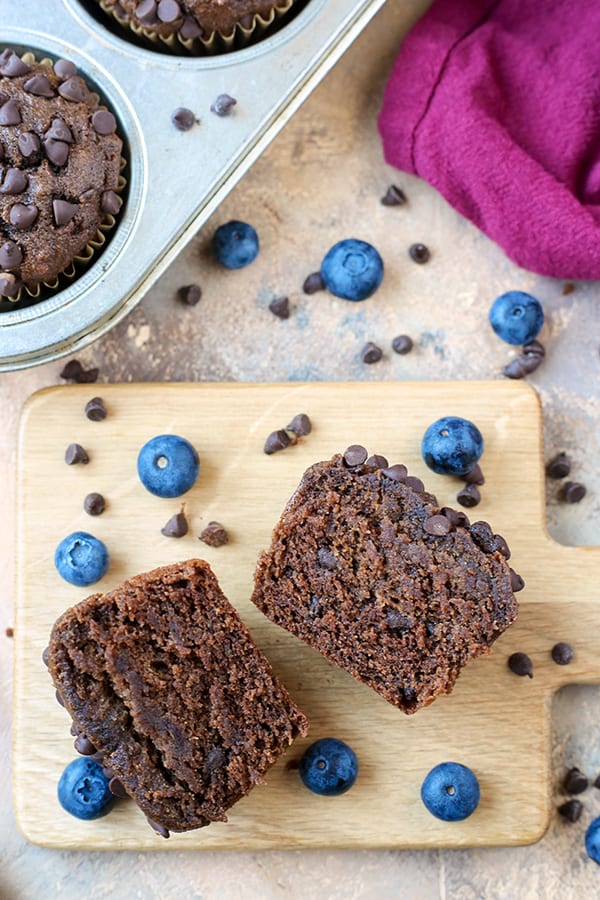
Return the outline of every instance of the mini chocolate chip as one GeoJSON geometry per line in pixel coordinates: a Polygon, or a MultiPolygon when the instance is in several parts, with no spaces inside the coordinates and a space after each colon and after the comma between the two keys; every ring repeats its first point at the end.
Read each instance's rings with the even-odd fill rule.
{"type": "Polygon", "coordinates": [[[565,452],[560,452],[547,463],[545,470],[547,476],[553,479],[561,479],[567,476],[571,470],[571,461],[565,452]]]}
{"type": "Polygon", "coordinates": [[[508,657],[508,666],[513,673],[519,676],[527,676],[533,679],[533,667],[532,662],[529,656],[522,652],[515,652],[508,657]]]}
{"type": "Polygon", "coordinates": [[[517,593],[524,589],[525,585],[524,579],[517,573],[511,568],[509,568],[510,573],[511,587],[513,593],[517,593]]]}
{"type": "Polygon", "coordinates": [[[480,486],[485,483],[485,479],[479,464],[476,464],[467,474],[462,477],[465,483],[478,485],[480,486]]]}
{"type": "Polygon", "coordinates": [[[102,514],[107,506],[104,498],[100,493],[92,492],[87,494],[84,500],[83,507],[86,513],[92,516],[97,516],[102,514]]]}
{"type": "Polygon", "coordinates": [[[157,4],[156,0],[143,0],[135,7],[135,15],[143,24],[150,25],[156,24],[157,20],[156,12],[157,8],[157,4]]]}
{"type": "Polygon", "coordinates": [[[264,445],[264,453],[270,455],[286,448],[290,445],[291,441],[290,437],[285,430],[281,429],[271,433],[267,438],[264,445]]]}
{"type": "Polygon", "coordinates": [[[466,484],[457,494],[457,502],[464,507],[471,508],[477,506],[481,500],[481,494],[476,484],[466,484]]]}
{"type": "Polygon", "coordinates": [[[386,615],[386,623],[389,629],[397,633],[402,633],[410,630],[413,626],[413,620],[411,616],[402,613],[398,610],[394,609],[389,609],[386,615]]]}
{"type": "Polygon", "coordinates": [[[13,298],[17,296],[21,288],[22,284],[16,276],[10,273],[0,272],[0,296],[11,298],[13,298]]]}
{"type": "Polygon", "coordinates": [[[23,257],[20,247],[14,241],[7,241],[0,246],[0,266],[6,269],[12,269],[16,268],[21,264],[23,257]]]}
{"type": "Polygon", "coordinates": [[[537,354],[521,354],[509,362],[503,369],[503,374],[507,377],[513,379],[518,379],[522,378],[536,370],[542,361],[543,357],[537,354]]]}
{"type": "Polygon", "coordinates": [[[176,538],[180,538],[184,536],[188,533],[188,523],[185,515],[183,511],[182,511],[172,516],[161,530],[161,532],[164,536],[176,538]]]}
{"type": "Polygon", "coordinates": [[[92,421],[100,421],[106,418],[107,412],[104,402],[101,397],[94,397],[85,405],[85,413],[88,419],[92,421]]]}
{"type": "Polygon", "coordinates": [[[312,432],[312,424],[308,415],[302,413],[296,415],[286,427],[286,430],[291,432],[298,437],[306,436],[312,432]]]}
{"type": "Polygon", "coordinates": [[[67,465],[84,464],[89,463],[89,456],[83,447],[77,443],[70,443],[65,452],[65,461],[67,465]]]}
{"type": "Polygon", "coordinates": [[[15,99],[8,99],[0,108],[0,125],[9,126],[14,126],[21,123],[22,120],[17,102],[15,99]]]}
{"type": "Polygon", "coordinates": [[[14,629],[9,626],[5,628],[5,636],[8,638],[13,638],[14,636],[14,629]]]}
{"type": "Polygon", "coordinates": [[[61,707],[64,707],[64,702],[58,690],[56,690],[55,693],[55,698],[61,707]]]}
{"type": "Polygon", "coordinates": [[[48,98],[56,96],[46,75],[39,73],[34,75],[23,84],[23,90],[34,95],[48,98]]]}
{"type": "Polygon", "coordinates": [[[325,548],[319,548],[317,552],[317,556],[320,566],[328,570],[335,570],[337,567],[337,557],[333,552],[325,548]]]}
{"type": "Polygon", "coordinates": [[[379,454],[374,454],[367,459],[365,464],[367,467],[384,470],[387,470],[389,466],[388,460],[383,456],[379,454]]]}
{"type": "Polygon", "coordinates": [[[29,132],[23,132],[18,139],[18,148],[21,154],[25,157],[29,157],[35,155],[40,150],[41,144],[39,137],[35,133],[29,132]]]}
{"type": "Polygon", "coordinates": [[[565,792],[572,795],[576,795],[584,792],[589,787],[589,780],[581,771],[578,767],[573,767],[568,770],[563,783],[565,792]]]}
{"type": "Polygon", "coordinates": [[[20,230],[26,230],[30,228],[37,218],[39,213],[38,208],[34,205],[27,206],[22,204],[15,204],[10,210],[9,217],[10,223],[16,228],[20,230]]]}
{"type": "Polygon", "coordinates": [[[426,519],[423,525],[423,528],[425,532],[431,535],[442,536],[448,534],[451,529],[451,524],[447,517],[443,515],[432,515],[426,519]]]}
{"type": "Polygon", "coordinates": [[[44,138],[47,140],[52,140],[67,143],[73,143],[73,136],[71,131],[62,118],[54,118],[49,129],[44,134],[44,138]]]}
{"type": "Polygon", "coordinates": [[[309,295],[311,295],[319,291],[324,290],[325,285],[320,272],[313,272],[307,276],[303,284],[303,292],[309,295]]]}
{"type": "Polygon", "coordinates": [[[118,777],[114,776],[110,778],[108,786],[110,793],[118,798],[123,799],[127,798],[128,795],[122,783],[118,777]]]}
{"type": "Polygon", "coordinates": [[[17,168],[10,168],[6,170],[2,187],[0,187],[0,193],[10,195],[18,194],[26,190],[28,186],[28,179],[27,175],[17,168]]]}
{"type": "Polygon", "coordinates": [[[79,733],[74,742],[74,747],[77,752],[85,756],[90,756],[97,752],[95,748],[85,735],[79,733]]]}
{"type": "Polygon", "coordinates": [[[289,297],[280,297],[272,300],[269,304],[268,308],[275,316],[281,319],[288,319],[290,315],[289,297]]]}
{"type": "Polygon", "coordinates": [[[188,15],[184,19],[179,32],[181,39],[189,41],[202,37],[204,33],[203,29],[192,15],[188,15]]]}
{"type": "Polygon", "coordinates": [[[229,539],[228,533],[224,526],[215,521],[211,521],[203,530],[199,536],[199,539],[211,547],[220,547],[228,543],[229,539]]]}
{"type": "Polygon", "coordinates": [[[155,833],[160,836],[166,839],[170,838],[170,833],[168,829],[164,826],[149,817],[146,817],[148,823],[155,833]]]}
{"type": "Polygon", "coordinates": [[[404,205],[408,200],[402,189],[394,185],[390,185],[385,194],[381,199],[381,204],[387,207],[404,205]]]}
{"type": "Polygon", "coordinates": [[[72,381],[76,383],[92,383],[96,382],[99,374],[99,369],[95,367],[86,370],[76,358],[66,363],[59,376],[65,380],[72,381]]]}
{"type": "Polygon", "coordinates": [[[407,335],[398,335],[393,340],[391,344],[393,351],[401,355],[407,354],[414,348],[413,340],[407,335]]]}
{"type": "Polygon", "coordinates": [[[102,136],[105,136],[116,131],[117,124],[114,115],[109,111],[105,109],[98,109],[92,114],[91,123],[96,133],[102,136]]]}
{"type": "Polygon", "coordinates": [[[0,74],[6,77],[10,78],[23,76],[27,74],[31,71],[30,66],[23,62],[14,52],[10,51],[10,55],[8,55],[3,63],[0,67],[0,74]]]}
{"type": "Polygon", "coordinates": [[[344,451],[343,458],[345,464],[349,467],[354,467],[363,465],[368,457],[368,452],[362,445],[351,445],[344,451]]]}
{"type": "Polygon", "coordinates": [[[534,355],[544,357],[546,352],[544,347],[538,340],[533,340],[523,346],[523,354],[527,356],[528,355],[534,355]]]}
{"type": "Polygon", "coordinates": [[[109,190],[102,193],[101,207],[103,212],[114,216],[119,212],[121,205],[121,199],[113,190],[109,190]]]}
{"type": "Polygon", "coordinates": [[[78,209],[78,205],[61,199],[57,199],[53,201],[53,214],[55,223],[57,227],[65,225],[72,221],[78,209]]]}
{"type": "Polygon", "coordinates": [[[58,89],[58,93],[65,99],[71,102],[84,102],[87,98],[88,92],[80,78],[76,76],[70,77],[61,84],[58,89]]]}
{"type": "Polygon", "coordinates": [[[572,799],[560,805],[557,809],[558,813],[564,818],[571,823],[577,822],[581,816],[584,807],[580,800],[572,799]]]}
{"type": "Polygon", "coordinates": [[[565,483],[560,492],[560,499],[565,502],[570,504],[579,502],[583,499],[587,492],[586,486],[581,483],[569,481],[565,483]]]}
{"type": "Polygon", "coordinates": [[[77,70],[75,65],[70,60],[60,59],[53,64],[54,71],[62,80],[75,75],[77,70]]]}
{"type": "Polygon", "coordinates": [[[195,306],[200,301],[202,294],[201,288],[196,284],[190,284],[178,288],[177,293],[178,299],[187,306],[195,306]]]}
{"type": "Polygon", "coordinates": [[[408,473],[406,466],[402,464],[396,464],[382,470],[382,474],[386,477],[398,482],[405,483],[408,473]]]}
{"type": "Polygon", "coordinates": [[[566,283],[563,287],[562,291],[562,295],[565,296],[571,293],[575,290],[575,285],[572,283],[566,283]]]}
{"type": "Polygon", "coordinates": [[[571,645],[565,642],[558,642],[552,647],[551,654],[552,660],[559,665],[568,665],[574,660],[574,651],[571,645]]]}
{"type": "Polygon", "coordinates": [[[172,122],[177,129],[181,131],[189,131],[196,123],[196,118],[194,112],[187,108],[176,108],[171,116],[172,122]]]}
{"type": "Polygon", "coordinates": [[[403,482],[414,491],[418,493],[422,493],[425,491],[425,487],[423,481],[417,477],[408,475],[403,482]]]}
{"type": "Polygon", "coordinates": [[[218,95],[211,105],[210,108],[212,112],[221,117],[226,116],[231,112],[233,108],[237,103],[236,99],[225,93],[218,95]]]}
{"type": "Polygon", "coordinates": [[[157,9],[157,14],[160,21],[164,23],[171,23],[181,16],[181,10],[179,4],[174,0],[160,0],[157,9]]]}
{"type": "Polygon", "coordinates": [[[409,255],[413,261],[419,264],[426,264],[430,258],[430,252],[427,246],[421,243],[415,243],[409,247],[409,255]]]}
{"type": "Polygon", "coordinates": [[[496,534],[494,536],[494,545],[493,549],[500,554],[507,560],[511,558],[511,552],[509,547],[506,541],[502,535],[496,534]]]}
{"type": "Polygon", "coordinates": [[[471,525],[470,530],[471,537],[480,549],[487,553],[493,552],[494,548],[494,536],[491,528],[487,522],[483,521],[477,521],[471,525]]]}
{"type": "Polygon", "coordinates": [[[49,655],[50,649],[47,645],[42,653],[42,660],[45,666],[48,667],[49,663],[49,655]]]}
{"type": "Polygon", "coordinates": [[[54,165],[59,167],[65,165],[68,159],[69,153],[69,146],[68,142],[51,139],[44,140],[44,150],[49,161],[54,165]]]}
{"type": "Polygon", "coordinates": [[[381,348],[372,342],[368,342],[363,348],[361,352],[361,359],[363,363],[370,365],[380,361],[383,355],[381,348]]]}

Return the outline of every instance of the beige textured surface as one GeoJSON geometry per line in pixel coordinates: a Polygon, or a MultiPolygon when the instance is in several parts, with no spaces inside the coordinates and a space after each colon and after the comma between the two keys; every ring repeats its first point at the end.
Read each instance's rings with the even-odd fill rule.
{"type": "MultiPolygon", "coordinates": [[[[556,483],[547,483],[547,520],[552,536],[567,544],[600,544],[600,432],[599,286],[577,283],[574,292],[564,297],[562,284],[518,270],[498,249],[450,209],[430,187],[384,165],[375,125],[383,85],[400,39],[427,2],[391,0],[381,13],[135,312],[115,330],[80,356],[84,364],[101,366],[100,381],[153,380],[285,380],[293,377],[367,381],[496,378],[512,352],[487,327],[487,311],[494,296],[512,287],[533,291],[543,302],[547,321],[542,337],[549,351],[543,366],[529,378],[543,398],[545,457],[563,448],[573,456],[573,475],[588,485],[588,496],[576,507],[558,503],[556,483]],[[321,294],[305,298],[299,286],[335,239],[355,233],[390,251],[385,291],[358,308],[321,294]],[[214,227],[235,216],[254,223],[264,243],[259,260],[243,273],[223,273],[207,260],[207,244],[214,227]],[[197,307],[187,310],[172,299],[178,285],[192,281],[201,283],[205,295],[197,307]],[[383,210],[377,202],[391,181],[402,185],[410,200],[405,208],[383,210]],[[269,298],[282,292],[290,295],[295,312],[287,323],[275,319],[266,309],[269,298]],[[368,339],[381,341],[386,359],[367,370],[357,361],[361,345],[368,339]],[[411,332],[418,345],[409,357],[396,357],[389,352],[389,338],[400,332],[411,332]],[[434,251],[427,267],[415,267],[405,255],[408,244],[423,239],[434,251]]],[[[503,900],[507,898],[597,898],[599,869],[584,856],[583,833],[592,816],[600,815],[600,792],[591,789],[582,797],[586,813],[573,827],[554,816],[548,833],[536,846],[495,850],[427,851],[294,851],[118,854],[51,851],[28,845],[16,830],[12,812],[10,747],[12,647],[3,630],[12,623],[16,422],[24,399],[37,388],[60,383],[60,363],[1,377],[0,507],[3,511],[2,565],[0,569],[0,771],[0,898],[165,898],[323,898],[503,900]]],[[[557,787],[567,766],[578,765],[593,777],[600,771],[600,689],[576,686],[561,690],[553,703],[553,805],[565,798],[557,787]]],[[[523,804],[529,803],[529,783],[520,784],[523,804]]]]}
{"type": "Polygon", "coordinates": [[[19,460],[15,699],[15,801],[20,828],[29,839],[45,846],[90,849],[252,849],[304,847],[435,847],[532,843],[545,831],[549,816],[549,695],[568,681],[600,681],[596,636],[600,628],[600,549],[562,547],[547,537],[543,528],[541,418],[537,397],[527,384],[504,382],[254,385],[110,385],[101,390],[109,414],[104,422],[89,422],[82,413],[96,386],[62,387],[33,396],[23,419],[19,460]],[[511,563],[525,579],[518,622],[499,641],[492,655],[466,667],[451,697],[439,698],[433,706],[409,718],[268,621],[249,600],[258,552],[268,546],[271,530],[304,471],[311,464],[357,442],[404,464],[437,495],[440,505],[454,505],[458,482],[429,472],[420,457],[420,439],[427,426],[450,410],[477,423],[485,440],[483,501],[475,512],[503,534],[512,548],[511,563]],[[132,803],[121,804],[111,816],[84,825],[61,810],[54,791],[61,772],[74,755],[65,712],[53,703],[54,689],[40,658],[54,621],[61,612],[92,592],[109,590],[129,576],[197,554],[209,560],[227,597],[232,601],[310,722],[310,731],[269,774],[266,783],[230,811],[229,822],[164,840],[156,837],[132,803]],[[167,432],[184,435],[197,448],[201,461],[200,478],[184,498],[191,531],[181,540],[166,539],[159,531],[181,502],[156,498],[143,488],[136,474],[137,451],[151,436],[167,432]],[[351,744],[361,763],[360,779],[351,792],[333,802],[309,794],[285,763],[298,759],[313,739],[334,735],[351,744]],[[429,769],[446,758],[465,763],[476,772],[483,790],[478,812],[458,826],[432,819],[419,800],[420,784],[429,769]],[[108,573],[93,588],[77,588],[62,581],[51,564],[57,540],[75,530],[89,530],[106,543],[112,560],[108,573]],[[271,457],[261,452],[266,435],[300,412],[308,413],[315,427],[301,443],[271,457]],[[197,534],[214,518],[230,530],[230,543],[217,549],[197,545],[197,534]],[[518,679],[507,670],[506,656],[526,646],[535,664],[535,679],[518,679]],[[64,465],[65,433],[83,444],[91,460],[85,467],[64,465]],[[107,500],[106,513],[93,520],[82,511],[82,499],[91,490],[99,490],[107,500]],[[559,668],[549,657],[558,634],[575,648],[575,662],[559,668]],[[520,790],[528,782],[528,804],[523,808],[520,790]],[[513,473],[509,485],[501,485],[507,464],[513,473]],[[402,409],[402,421],[388,414],[390,409],[402,409]],[[568,583],[561,574],[569,567],[575,572],[568,583]]]}

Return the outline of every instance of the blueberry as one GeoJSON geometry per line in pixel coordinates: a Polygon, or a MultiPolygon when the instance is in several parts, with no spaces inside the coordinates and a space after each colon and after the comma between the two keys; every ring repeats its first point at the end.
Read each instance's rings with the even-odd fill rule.
{"type": "Polygon", "coordinates": [[[310,745],[305,752],[300,762],[299,773],[304,785],[312,791],[320,795],[335,796],[342,794],[351,788],[356,779],[358,771],[358,760],[352,749],[342,741],[334,738],[323,738],[310,745]]]}
{"type": "Polygon", "coordinates": [[[498,297],[494,302],[490,310],[489,316],[490,324],[498,336],[507,343],[514,345],[524,345],[529,343],[537,337],[544,323],[544,315],[542,307],[539,301],[529,294],[519,291],[510,291],[498,297]]]}
{"type": "Polygon", "coordinates": [[[320,273],[326,288],[335,296],[352,301],[362,301],[372,295],[378,288],[383,280],[384,270],[383,262],[377,250],[371,244],[355,239],[345,239],[335,244],[328,252],[322,261],[320,273]]]}
{"type": "Polygon", "coordinates": [[[259,252],[259,242],[257,233],[251,225],[240,221],[233,220],[219,227],[214,234],[212,241],[212,248],[215,256],[219,263],[229,269],[240,269],[253,262],[259,252]]]}
{"type": "Polygon", "coordinates": [[[483,451],[483,438],[477,427],[471,422],[462,418],[449,416],[438,419],[428,427],[422,439],[421,448],[422,457],[429,468],[439,474],[462,476],[466,475],[478,463],[483,451]]]}
{"type": "Polygon", "coordinates": [[[436,817],[444,821],[458,821],[463,820],[470,816],[478,806],[480,797],[480,790],[478,781],[471,769],[459,763],[453,762],[443,762],[434,767],[425,778],[421,787],[421,799],[428,810],[436,817]]]}
{"type": "Polygon", "coordinates": [[[597,863],[600,864],[600,817],[593,819],[588,828],[585,835],[585,846],[588,856],[597,863]]]}
{"type": "Polygon", "coordinates": [[[97,538],[87,532],[77,531],[64,538],[56,548],[54,560],[56,569],[61,577],[68,582],[77,586],[85,586],[95,583],[103,577],[109,566],[109,555],[105,544],[97,538]]]}
{"type": "Polygon", "coordinates": [[[101,817],[109,813],[114,804],[115,797],[109,790],[109,780],[104,774],[101,764],[88,757],[81,757],[74,760],[66,766],[58,784],[58,799],[62,807],[70,814],[80,819],[90,820],[101,817]]]}
{"type": "Polygon", "coordinates": [[[140,450],[137,462],[138,474],[143,485],[151,493],[162,498],[172,498],[177,497],[189,490],[197,480],[200,467],[198,455],[194,447],[184,438],[166,433],[150,439],[140,450]]]}

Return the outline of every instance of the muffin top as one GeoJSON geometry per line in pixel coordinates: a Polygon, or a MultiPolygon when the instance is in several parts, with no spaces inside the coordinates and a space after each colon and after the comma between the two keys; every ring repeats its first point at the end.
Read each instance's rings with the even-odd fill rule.
{"type": "Polygon", "coordinates": [[[198,38],[208,38],[214,31],[228,36],[238,24],[251,29],[255,15],[267,17],[273,8],[286,5],[285,0],[140,0],[105,0],[106,5],[113,7],[116,14],[123,18],[130,19],[147,30],[165,36],[177,33],[184,40],[192,40],[198,38]]]}
{"type": "Polygon", "coordinates": [[[118,212],[121,202],[118,193],[122,143],[115,132],[116,120],[112,113],[99,105],[98,97],[90,91],[72,63],[66,60],[25,62],[9,48],[0,53],[0,296],[16,299],[23,284],[31,290],[39,283],[52,283],[97,234],[102,221],[118,212]]]}

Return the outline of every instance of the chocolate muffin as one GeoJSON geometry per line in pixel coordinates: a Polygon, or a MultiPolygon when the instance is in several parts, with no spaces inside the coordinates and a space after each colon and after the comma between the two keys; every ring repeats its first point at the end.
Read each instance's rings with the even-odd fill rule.
{"type": "Polygon", "coordinates": [[[255,574],[254,604],[274,622],[285,628],[408,714],[430,704],[440,693],[449,693],[465,663],[488,651],[494,641],[516,619],[517,607],[513,592],[518,586],[507,563],[507,543],[484,522],[470,524],[464,513],[439,507],[435,498],[400,465],[388,467],[386,459],[375,456],[368,460],[365,448],[354,447],[326,462],[320,462],[307,469],[275,528],[270,549],[261,555],[255,574]]]}
{"type": "Polygon", "coordinates": [[[90,91],[72,63],[65,60],[36,62],[30,53],[21,58],[9,48],[0,53],[0,296],[16,300],[23,286],[35,296],[41,284],[56,286],[58,276],[67,270],[76,258],[90,256],[92,243],[97,241],[101,228],[110,226],[121,205],[119,195],[122,142],[116,133],[116,119],[110,111],[99,105],[98,97],[90,91]]]}
{"type": "Polygon", "coordinates": [[[65,612],[53,627],[46,660],[60,699],[73,719],[77,747],[101,760],[116,785],[115,793],[127,793],[137,802],[157,832],[165,836],[226,820],[225,811],[263,779],[264,774],[294,740],[307,732],[307,721],[289,697],[232,606],[224,596],[207,562],[190,560],[134,577],[109,593],[92,596],[65,612]]]}

